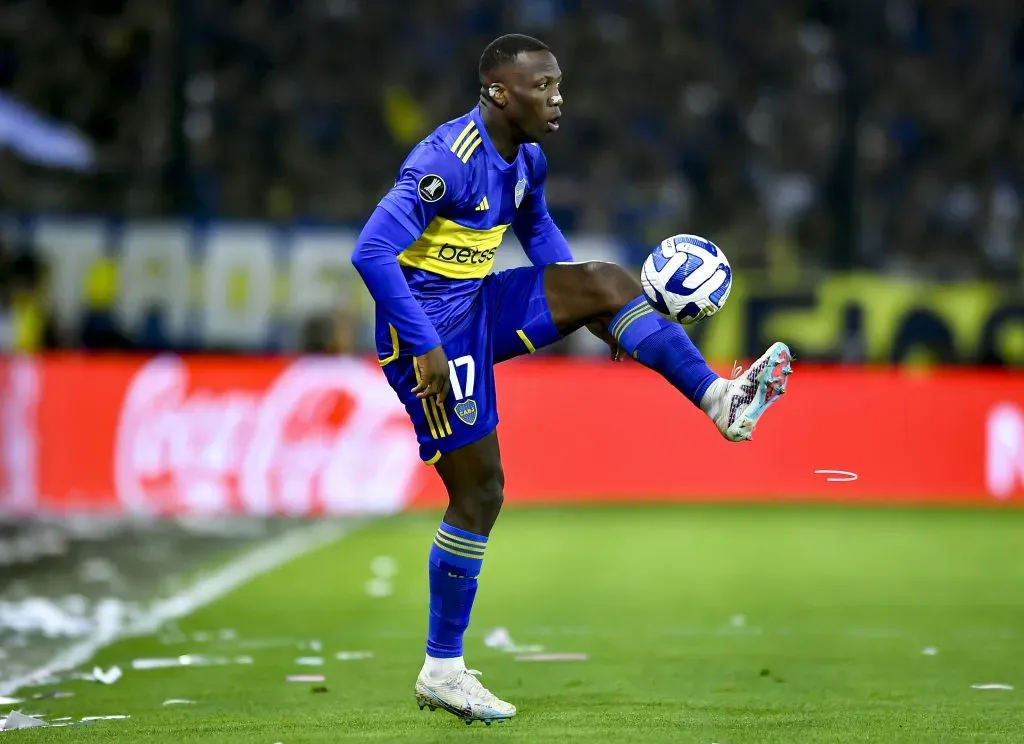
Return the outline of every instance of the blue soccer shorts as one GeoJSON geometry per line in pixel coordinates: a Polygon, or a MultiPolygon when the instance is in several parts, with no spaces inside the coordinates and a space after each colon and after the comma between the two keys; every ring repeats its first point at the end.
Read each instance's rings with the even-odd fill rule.
{"type": "Polygon", "coordinates": [[[382,367],[388,381],[404,405],[414,425],[419,444],[420,456],[427,464],[434,464],[445,454],[478,440],[495,430],[498,420],[493,369],[495,364],[520,355],[531,353],[560,339],[549,310],[544,290],[544,267],[511,268],[484,278],[481,290],[468,314],[459,318],[457,333],[442,327],[437,329],[449,361],[451,389],[442,407],[431,400],[419,400],[411,391],[419,383],[412,356],[405,352],[382,367]]]}

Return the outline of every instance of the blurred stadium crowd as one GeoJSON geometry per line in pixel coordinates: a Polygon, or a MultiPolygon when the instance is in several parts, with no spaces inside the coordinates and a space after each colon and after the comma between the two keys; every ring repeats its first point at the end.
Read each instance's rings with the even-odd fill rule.
{"type": "Polygon", "coordinates": [[[410,4],[366,0],[108,0],[77,6],[43,0],[10,0],[0,5],[0,90],[80,130],[96,145],[96,168],[85,174],[35,166],[9,151],[0,154],[0,189],[5,209],[22,212],[81,212],[138,216],[171,214],[360,223],[390,184],[408,148],[439,122],[460,114],[476,101],[475,61],[486,42],[509,29],[536,35],[551,45],[565,71],[563,132],[546,144],[550,160],[549,207],[564,230],[614,234],[637,263],[650,243],[680,230],[713,235],[739,267],[862,267],[943,278],[1016,276],[1021,263],[1024,180],[1024,11],[1004,0],[690,0],[420,0],[410,4]]]}

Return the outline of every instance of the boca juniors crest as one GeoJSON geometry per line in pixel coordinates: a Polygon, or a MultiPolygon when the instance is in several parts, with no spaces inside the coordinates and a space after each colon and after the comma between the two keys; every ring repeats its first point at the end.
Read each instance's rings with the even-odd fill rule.
{"type": "Polygon", "coordinates": [[[523,178],[516,183],[514,195],[515,197],[515,207],[518,209],[524,199],[527,186],[527,180],[523,178]]]}
{"type": "Polygon", "coordinates": [[[470,426],[474,425],[478,416],[478,407],[474,400],[469,398],[460,401],[454,406],[454,410],[459,419],[467,425],[470,426]]]}

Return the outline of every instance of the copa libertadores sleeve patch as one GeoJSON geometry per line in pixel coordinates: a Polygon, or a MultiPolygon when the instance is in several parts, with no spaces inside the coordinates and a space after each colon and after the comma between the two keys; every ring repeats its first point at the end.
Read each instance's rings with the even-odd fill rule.
{"type": "Polygon", "coordinates": [[[433,203],[439,201],[444,195],[446,191],[446,185],[444,180],[439,176],[435,174],[425,174],[418,182],[417,190],[420,197],[424,202],[433,203]]]}

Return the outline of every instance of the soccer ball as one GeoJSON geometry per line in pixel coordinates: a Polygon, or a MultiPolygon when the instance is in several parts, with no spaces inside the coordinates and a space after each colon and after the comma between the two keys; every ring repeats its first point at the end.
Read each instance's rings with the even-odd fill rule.
{"type": "Polygon", "coordinates": [[[730,264],[721,249],[709,240],[696,235],[680,234],[666,239],[656,246],[643,264],[641,275],[641,283],[646,299],[653,308],[665,316],[682,324],[691,324],[715,314],[724,306],[732,288],[732,274],[730,264]]]}

